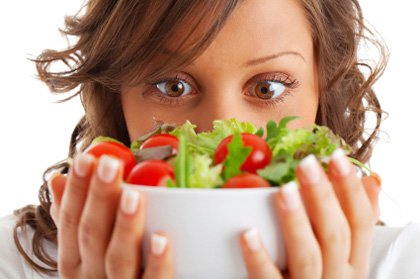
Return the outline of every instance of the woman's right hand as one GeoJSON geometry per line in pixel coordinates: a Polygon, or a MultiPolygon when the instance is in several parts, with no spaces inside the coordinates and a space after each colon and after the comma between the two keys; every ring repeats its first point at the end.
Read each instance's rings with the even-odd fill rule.
{"type": "MultiPolygon", "coordinates": [[[[59,174],[52,176],[49,182],[49,187],[54,199],[50,212],[53,219],[58,229],[58,271],[61,278],[138,278],[141,273],[141,252],[144,230],[144,211],[139,192],[121,189],[122,177],[122,167],[119,161],[108,156],[103,156],[98,160],[88,154],[81,154],[75,159],[68,176],[59,174]]],[[[173,278],[173,267],[171,246],[167,237],[162,233],[152,235],[150,242],[148,256],[148,262],[142,278],[173,278]]]]}

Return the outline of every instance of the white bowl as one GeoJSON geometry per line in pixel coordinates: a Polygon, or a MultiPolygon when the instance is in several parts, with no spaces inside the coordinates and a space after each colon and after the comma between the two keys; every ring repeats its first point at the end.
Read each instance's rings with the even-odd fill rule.
{"type": "Polygon", "coordinates": [[[152,187],[126,184],[122,187],[133,189],[141,192],[144,199],[146,219],[145,230],[145,238],[143,250],[143,261],[147,261],[148,241],[152,233],[159,231],[167,232],[173,246],[175,269],[175,279],[204,279],[209,278],[228,279],[247,278],[247,273],[243,260],[239,243],[239,237],[241,232],[252,227],[257,228],[260,234],[264,244],[272,258],[281,269],[286,268],[286,253],[280,227],[276,216],[274,204],[274,193],[279,190],[275,187],[244,189],[195,189],[152,187]]]}

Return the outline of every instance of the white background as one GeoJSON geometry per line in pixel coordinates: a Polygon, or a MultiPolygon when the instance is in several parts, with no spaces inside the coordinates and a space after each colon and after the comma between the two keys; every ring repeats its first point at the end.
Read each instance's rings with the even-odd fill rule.
{"type": "MultiPolygon", "coordinates": [[[[57,100],[42,83],[36,80],[34,65],[26,59],[46,48],[59,49],[65,46],[65,41],[58,32],[58,27],[62,27],[65,14],[72,14],[78,10],[81,1],[48,0],[34,1],[26,1],[4,1],[0,10],[0,32],[1,36],[0,53],[0,76],[2,87],[0,91],[0,178],[0,216],[11,213],[13,210],[29,203],[38,203],[37,194],[43,171],[57,161],[66,158],[68,143],[72,129],[82,115],[82,111],[78,98],[63,104],[53,104],[57,100]]],[[[381,33],[391,50],[391,55],[388,70],[375,87],[383,107],[390,115],[383,123],[382,129],[386,134],[381,135],[382,140],[377,144],[371,164],[372,168],[383,177],[383,191],[381,195],[382,220],[391,225],[403,225],[410,221],[420,222],[420,183],[416,175],[420,172],[420,89],[416,82],[420,80],[420,31],[419,2],[408,0],[393,1],[387,0],[361,0],[367,20],[381,33]]]]}

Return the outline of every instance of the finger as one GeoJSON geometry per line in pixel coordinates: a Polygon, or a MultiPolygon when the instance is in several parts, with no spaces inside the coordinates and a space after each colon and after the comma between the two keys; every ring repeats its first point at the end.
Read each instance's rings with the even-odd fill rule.
{"type": "Polygon", "coordinates": [[[50,207],[50,214],[57,227],[58,225],[58,220],[59,210],[64,189],[67,179],[67,177],[59,173],[54,173],[48,181],[48,188],[51,194],[52,198],[52,203],[50,207]]]}
{"type": "Polygon", "coordinates": [[[131,189],[124,189],[120,200],[119,209],[113,233],[108,248],[106,256],[106,273],[109,278],[138,278],[140,273],[141,261],[141,250],[144,228],[144,218],[143,205],[139,192],[131,189]]]}
{"type": "Polygon", "coordinates": [[[380,185],[380,181],[378,181],[378,179],[373,176],[365,176],[362,178],[362,182],[374,213],[375,218],[374,223],[376,224],[379,219],[380,214],[379,201],[380,185]]]}
{"type": "Polygon", "coordinates": [[[292,278],[320,278],[322,270],[322,261],[320,248],[313,232],[312,228],[301,199],[297,185],[294,181],[282,186],[281,186],[275,200],[277,214],[282,225],[283,235],[287,250],[288,256],[288,268],[292,278]]]}
{"type": "Polygon", "coordinates": [[[297,176],[301,186],[301,192],[307,211],[309,217],[320,245],[323,257],[323,274],[330,278],[339,278],[344,271],[338,267],[343,267],[347,265],[350,253],[350,230],[345,216],[341,208],[334,190],[323,169],[316,159],[314,155],[309,155],[300,163],[297,169],[297,176]]]}
{"type": "Polygon", "coordinates": [[[78,233],[79,235],[80,253],[83,260],[82,273],[88,277],[97,278],[101,278],[105,277],[105,256],[107,247],[110,240],[117,209],[118,201],[121,192],[122,170],[121,162],[117,159],[107,155],[103,155],[98,161],[98,165],[92,178],[84,210],[81,219],[78,233]]]}
{"type": "Polygon", "coordinates": [[[59,215],[58,238],[58,259],[58,269],[63,277],[73,277],[74,273],[79,265],[81,260],[78,245],[78,228],[80,219],[84,206],[92,172],[95,164],[95,158],[88,154],[81,154],[74,160],[74,164],[66,181],[60,207],[59,215]]]}
{"type": "Polygon", "coordinates": [[[331,173],[331,178],[336,192],[342,208],[346,216],[351,229],[351,252],[349,260],[351,265],[359,272],[364,272],[358,276],[365,276],[368,270],[370,250],[372,244],[374,221],[374,213],[368,197],[361,181],[356,175],[356,171],[341,149],[337,149],[333,154],[329,166],[331,173]]]}
{"type": "Polygon", "coordinates": [[[48,181],[48,188],[53,197],[53,203],[57,205],[59,207],[61,203],[62,197],[64,192],[64,188],[67,180],[67,177],[57,172],[58,173],[54,173],[48,181]]]}
{"type": "Polygon", "coordinates": [[[273,262],[263,245],[260,237],[257,230],[253,228],[241,234],[240,241],[240,245],[242,250],[242,254],[247,270],[249,279],[270,278],[274,279],[279,278],[283,278],[275,264],[273,262]]]}
{"type": "Polygon", "coordinates": [[[152,234],[149,246],[148,257],[144,274],[142,279],[160,279],[173,278],[174,276],[173,254],[171,245],[166,234],[160,232],[152,234]]]}

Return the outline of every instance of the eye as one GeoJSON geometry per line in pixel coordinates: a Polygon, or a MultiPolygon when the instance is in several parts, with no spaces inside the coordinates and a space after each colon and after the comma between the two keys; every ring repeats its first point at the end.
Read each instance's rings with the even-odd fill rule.
{"type": "Polygon", "coordinates": [[[282,83],[278,81],[266,81],[262,82],[258,82],[254,88],[253,90],[253,94],[259,98],[264,99],[274,99],[278,97],[285,92],[286,88],[286,86],[282,83]]]}
{"type": "Polygon", "coordinates": [[[166,80],[159,82],[155,84],[156,88],[162,93],[170,97],[179,97],[187,95],[191,93],[192,89],[190,85],[185,81],[178,79],[175,79],[171,80],[166,80]]]}

